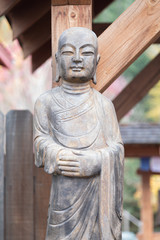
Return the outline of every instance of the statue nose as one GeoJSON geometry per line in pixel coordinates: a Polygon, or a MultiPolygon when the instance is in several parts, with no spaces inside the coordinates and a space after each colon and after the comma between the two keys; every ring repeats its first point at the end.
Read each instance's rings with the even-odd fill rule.
{"type": "Polygon", "coordinates": [[[73,57],[73,61],[76,62],[82,62],[82,58],[78,57],[73,57]]]}
{"type": "Polygon", "coordinates": [[[77,51],[74,57],[73,56],[73,61],[76,62],[82,62],[82,58],[81,58],[79,53],[77,51]]]}

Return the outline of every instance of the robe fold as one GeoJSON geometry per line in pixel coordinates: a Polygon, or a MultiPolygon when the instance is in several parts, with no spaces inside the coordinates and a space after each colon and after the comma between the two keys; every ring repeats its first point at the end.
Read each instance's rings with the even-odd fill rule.
{"type": "Polygon", "coordinates": [[[124,160],[123,146],[117,121],[113,105],[109,100],[95,90],[91,88],[88,98],[76,105],[66,101],[63,97],[61,87],[57,87],[40,96],[35,105],[34,124],[35,164],[39,167],[43,167],[46,172],[53,175],[51,188],[50,205],[48,212],[48,222],[47,227],[46,240],[111,240],[113,239],[120,240],[121,238],[123,180],[123,158],[124,160]],[[59,174],[57,168],[57,163],[58,155],[63,149],[78,149],[82,151],[86,151],[90,149],[100,152],[102,161],[101,170],[98,174],[88,177],[83,178],[75,177],[66,177],[59,174]]]}

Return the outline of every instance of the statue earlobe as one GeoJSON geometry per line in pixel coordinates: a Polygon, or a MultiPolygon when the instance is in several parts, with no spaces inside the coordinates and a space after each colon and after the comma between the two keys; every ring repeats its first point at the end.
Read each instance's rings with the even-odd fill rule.
{"type": "Polygon", "coordinates": [[[58,57],[56,52],[55,56],[56,62],[56,77],[55,81],[58,82],[59,82],[61,77],[60,77],[58,63],[58,57]]]}
{"type": "Polygon", "coordinates": [[[93,84],[97,85],[95,84],[97,84],[96,73],[95,73],[92,79],[93,84]]]}
{"type": "MultiPolygon", "coordinates": [[[[93,84],[97,85],[95,84],[97,84],[96,73],[95,71],[93,78],[92,79],[93,84]]],[[[100,59],[100,55],[98,53],[97,58],[96,67],[98,64],[100,59]]]]}
{"type": "Polygon", "coordinates": [[[98,53],[97,58],[97,62],[96,64],[97,66],[99,62],[101,57],[100,56],[98,53]]]}

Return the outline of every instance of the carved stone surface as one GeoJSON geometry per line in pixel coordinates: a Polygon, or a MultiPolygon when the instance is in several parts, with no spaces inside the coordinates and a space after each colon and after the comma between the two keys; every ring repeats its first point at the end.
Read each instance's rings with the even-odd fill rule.
{"type": "Polygon", "coordinates": [[[96,69],[99,59],[97,41],[97,37],[91,30],[84,28],[70,28],[62,33],[59,40],[58,51],[56,55],[57,69],[56,81],[62,80],[62,85],[50,90],[39,97],[35,105],[34,126],[35,164],[39,167],[43,167],[46,172],[53,175],[48,216],[46,240],[100,240],[104,240],[121,239],[122,207],[123,177],[123,146],[115,112],[112,102],[89,86],[90,79],[96,84],[96,69]]]}

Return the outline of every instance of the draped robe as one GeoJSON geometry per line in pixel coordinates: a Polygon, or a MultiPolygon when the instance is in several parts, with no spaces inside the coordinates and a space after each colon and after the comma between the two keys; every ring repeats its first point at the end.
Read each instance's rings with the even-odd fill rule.
{"type": "Polygon", "coordinates": [[[110,240],[114,239],[121,240],[122,204],[123,182],[123,146],[117,121],[113,105],[110,101],[98,92],[91,88],[86,99],[78,104],[72,104],[63,97],[61,87],[57,87],[40,96],[35,105],[34,124],[35,165],[39,167],[43,167],[46,172],[53,175],[52,182],[49,208],[48,213],[48,222],[47,227],[46,240],[110,240]],[[57,162],[58,154],[64,149],[78,149],[85,152],[89,149],[100,152],[102,162],[100,172],[89,177],[69,177],[63,176],[57,173],[57,162]]]}

